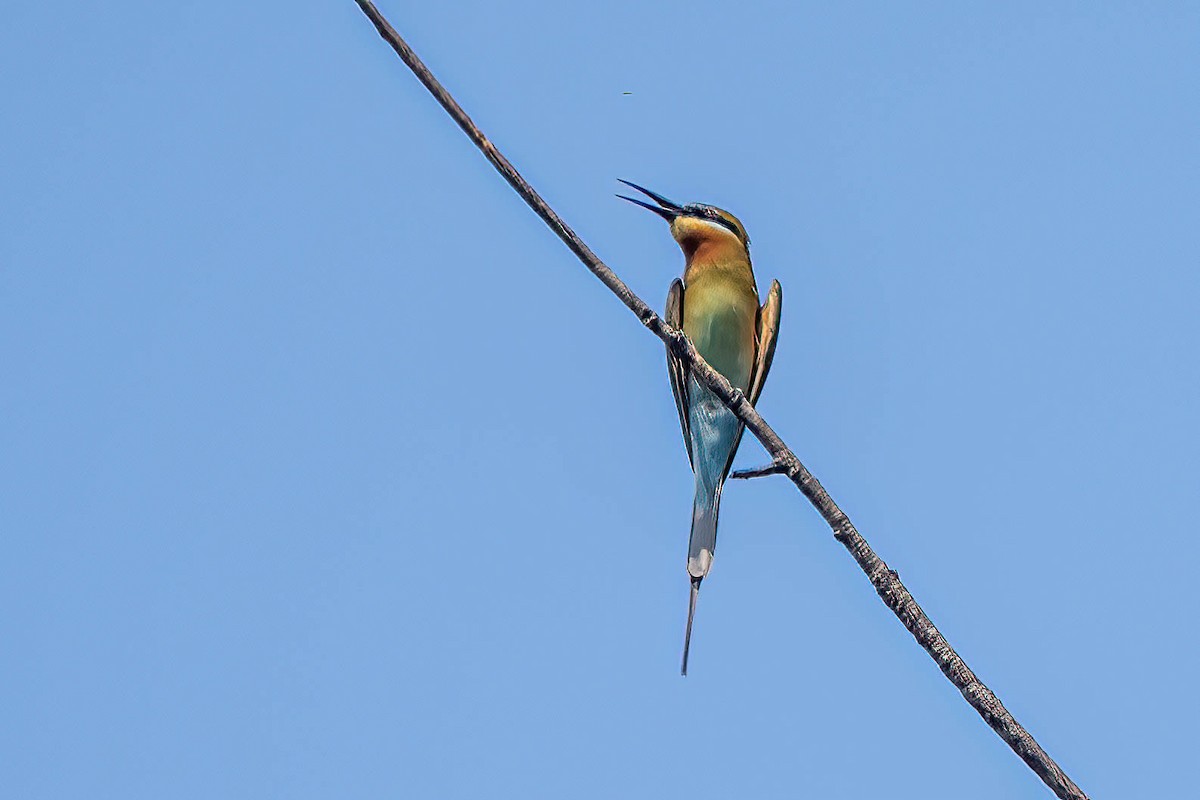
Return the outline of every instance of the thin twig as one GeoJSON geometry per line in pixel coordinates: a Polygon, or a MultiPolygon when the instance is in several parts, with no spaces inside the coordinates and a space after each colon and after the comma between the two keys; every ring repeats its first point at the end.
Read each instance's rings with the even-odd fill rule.
{"type": "Polygon", "coordinates": [[[740,479],[744,480],[782,474],[786,474],[788,468],[782,464],[774,463],[760,467],[733,471],[729,477],[733,479],[740,479]]]}
{"type": "Polygon", "coordinates": [[[690,372],[710,388],[764,445],[781,474],[785,474],[815,507],[832,530],[835,539],[848,550],[886,604],[983,719],[1061,800],[1088,800],[1082,792],[976,676],[942,636],[892,570],[879,558],[822,486],[740,392],[701,358],[689,340],[679,331],[670,327],[590,250],[492,144],[369,0],[354,0],[381,35],[526,203],[542,218],[584,265],[635,314],[640,321],[689,365],[690,372]]]}

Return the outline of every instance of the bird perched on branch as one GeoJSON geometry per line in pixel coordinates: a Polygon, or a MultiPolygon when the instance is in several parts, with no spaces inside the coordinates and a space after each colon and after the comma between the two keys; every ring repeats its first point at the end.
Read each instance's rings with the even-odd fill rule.
{"type": "MultiPolygon", "coordinates": [[[[773,358],[780,319],[782,292],[779,282],[773,280],[765,302],[761,306],[749,255],[749,237],[739,220],[727,211],[704,204],[679,205],[654,192],[624,180],[620,181],[653,200],[654,204],[622,195],[618,196],[655,213],[670,223],[671,233],[686,257],[683,278],[671,282],[665,312],[666,322],[685,333],[701,356],[754,404],[759,397],[773,358]]],[[[681,673],[686,676],[693,620],[700,583],[710,570],[715,547],[720,496],[743,432],[743,423],[668,349],[669,374],[688,455],[695,477],[695,494],[687,566],[691,585],[681,673]]]]}

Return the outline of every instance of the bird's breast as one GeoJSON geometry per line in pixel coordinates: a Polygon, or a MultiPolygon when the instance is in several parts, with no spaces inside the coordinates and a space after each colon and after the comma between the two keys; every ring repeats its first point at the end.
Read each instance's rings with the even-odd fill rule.
{"type": "Polygon", "coordinates": [[[754,357],[756,323],[758,307],[758,299],[752,285],[720,275],[698,278],[690,282],[685,289],[683,329],[704,359],[734,385],[743,391],[747,391],[754,357]]]}

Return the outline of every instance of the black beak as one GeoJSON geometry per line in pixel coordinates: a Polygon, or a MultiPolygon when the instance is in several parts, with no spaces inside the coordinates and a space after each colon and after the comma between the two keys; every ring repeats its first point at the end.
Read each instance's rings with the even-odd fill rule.
{"type": "Polygon", "coordinates": [[[669,222],[672,221],[682,213],[682,206],[657,193],[622,179],[617,179],[622,183],[652,198],[658,205],[656,206],[634,198],[618,194],[619,197],[654,212],[669,222]]]}

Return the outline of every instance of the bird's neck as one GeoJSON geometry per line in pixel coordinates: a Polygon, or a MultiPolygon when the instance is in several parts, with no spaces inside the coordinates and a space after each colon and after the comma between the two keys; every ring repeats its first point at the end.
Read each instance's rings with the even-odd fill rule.
{"type": "Polygon", "coordinates": [[[729,243],[723,240],[701,239],[694,241],[685,240],[682,244],[686,258],[686,264],[684,278],[686,284],[704,276],[720,274],[753,282],[753,275],[749,255],[743,246],[729,243]]]}

